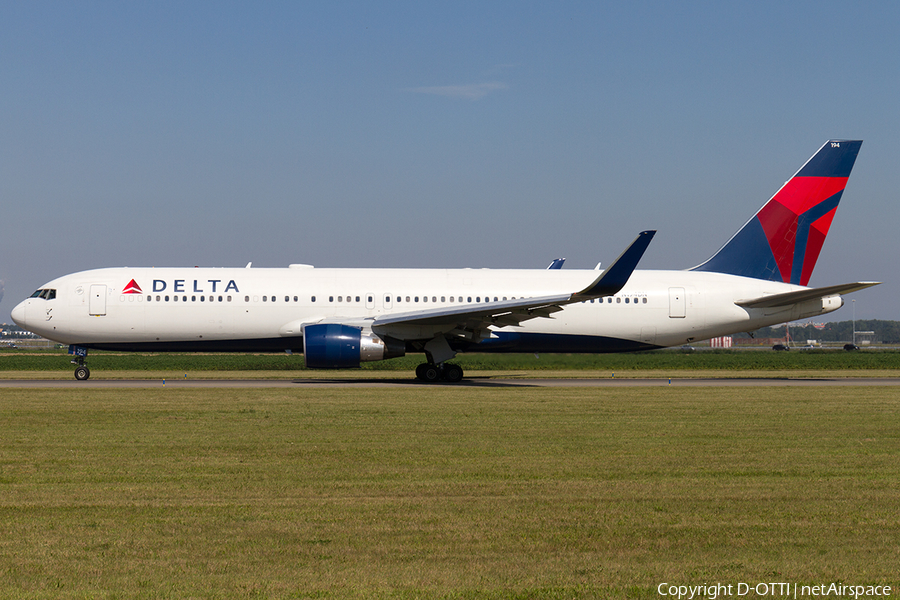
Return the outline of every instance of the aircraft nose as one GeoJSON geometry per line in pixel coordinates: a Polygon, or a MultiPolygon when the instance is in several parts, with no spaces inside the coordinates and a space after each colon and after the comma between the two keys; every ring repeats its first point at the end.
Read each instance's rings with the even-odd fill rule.
{"type": "Polygon", "coordinates": [[[12,320],[16,323],[16,325],[23,329],[27,329],[26,316],[26,307],[28,303],[27,300],[21,302],[12,310],[11,315],[12,320]]]}

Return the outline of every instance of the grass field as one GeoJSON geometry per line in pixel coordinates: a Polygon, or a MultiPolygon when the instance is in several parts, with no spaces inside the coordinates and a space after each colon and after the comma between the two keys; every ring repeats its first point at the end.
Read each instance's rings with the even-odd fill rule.
{"type": "MultiPolygon", "coordinates": [[[[823,376],[900,376],[900,351],[870,351],[852,352],[819,350],[783,352],[752,351],[659,351],[642,353],[569,355],[565,354],[460,354],[453,361],[463,367],[467,374],[504,372],[538,376],[591,377],[630,377],[789,376],[800,377],[823,376]]],[[[302,356],[279,354],[146,354],[91,352],[87,362],[94,378],[170,378],[187,376],[191,378],[283,378],[292,376],[313,377],[384,377],[409,376],[424,358],[420,355],[363,364],[362,369],[337,371],[307,371],[302,356]]],[[[0,350],[0,378],[72,378],[73,368],[65,351],[39,352],[21,352],[0,350]]]]}
{"type": "Polygon", "coordinates": [[[774,388],[468,389],[443,387],[413,389],[219,390],[0,390],[0,598],[657,598],[656,585],[780,581],[816,584],[832,582],[900,584],[900,401],[894,388],[828,387],[793,390],[774,388]]]}

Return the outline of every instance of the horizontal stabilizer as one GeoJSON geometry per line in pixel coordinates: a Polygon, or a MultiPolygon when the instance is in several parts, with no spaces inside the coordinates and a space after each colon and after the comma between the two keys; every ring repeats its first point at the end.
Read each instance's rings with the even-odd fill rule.
{"type": "Polygon", "coordinates": [[[641,232],[628,248],[588,287],[574,294],[573,299],[579,299],[613,295],[619,292],[626,284],[656,233],[655,229],[641,232]]]}
{"type": "Polygon", "coordinates": [[[778,294],[769,295],[753,299],[737,301],[736,305],[746,308],[770,308],[788,306],[809,300],[824,298],[857,291],[880,284],[880,282],[856,282],[820,288],[812,288],[778,294]]]}

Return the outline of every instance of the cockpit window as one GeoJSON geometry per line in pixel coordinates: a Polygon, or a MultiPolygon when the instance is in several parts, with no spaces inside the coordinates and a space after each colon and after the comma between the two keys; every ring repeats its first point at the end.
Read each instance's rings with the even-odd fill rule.
{"type": "Polygon", "coordinates": [[[29,297],[34,298],[38,297],[47,300],[56,299],[56,289],[38,289],[29,297]]]}

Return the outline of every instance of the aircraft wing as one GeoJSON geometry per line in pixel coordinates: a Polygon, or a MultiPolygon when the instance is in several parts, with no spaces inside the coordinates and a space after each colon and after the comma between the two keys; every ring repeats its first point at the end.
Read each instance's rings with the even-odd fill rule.
{"type": "MultiPolygon", "coordinates": [[[[540,317],[549,318],[565,305],[614,294],[624,287],[656,232],[646,231],[641,233],[619,257],[589,285],[582,290],[545,296],[464,305],[392,314],[374,319],[370,324],[374,331],[392,334],[411,326],[443,331],[472,332],[485,331],[491,324],[500,327],[519,324],[524,321],[540,317]]],[[[401,334],[406,339],[410,336],[401,334]]]]}
{"type": "Polygon", "coordinates": [[[549,317],[555,312],[562,310],[562,306],[571,302],[572,293],[559,294],[561,295],[536,297],[494,302],[489,302],[393,314],[388,316],[376,318],[373,323],[373,328],[399,324],[412,325],[435,325],[443,323],[477,323],[483,326],[493,324],[502,325],[516,325],[525,320],[540,317],[549,317]]]}
{"type": "Polygon", "coordinates": [[[752,299],[736,301],[736,305],[746,308],[770,308],[788,306],[809,300],[824,298],[857,291],[880,284],[880,282],[856,282],[820,288],[812,288],[778,294],[774,294],[752,299]]]}

